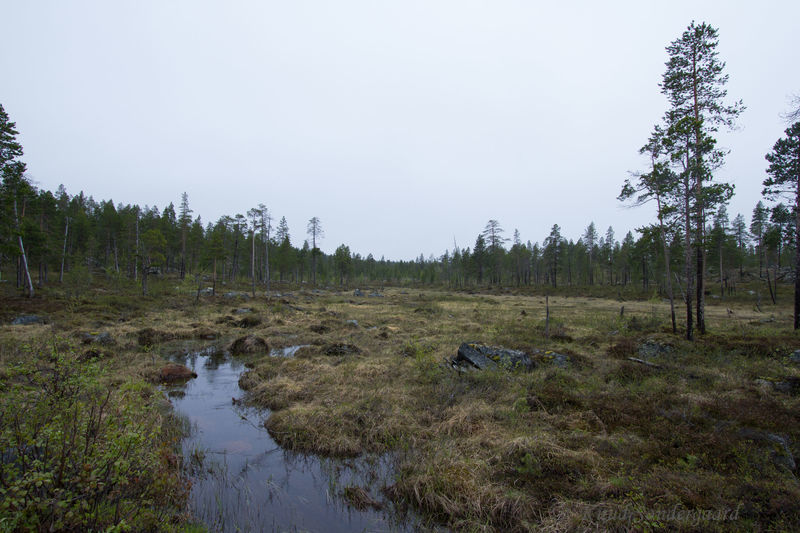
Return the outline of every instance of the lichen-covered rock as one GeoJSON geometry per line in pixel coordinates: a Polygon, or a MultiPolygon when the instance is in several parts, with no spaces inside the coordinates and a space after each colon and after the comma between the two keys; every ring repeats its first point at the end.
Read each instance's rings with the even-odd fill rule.
{"type": "Polygon", "coordinates": [[[29,325],[34,324],[45,323],[45,319],[37,315],[23,315],[16,318],[11,321],[11,325],[29,325]]]}
{"type": "Polygon", "coordinates": [[[644,359],[648,359],[650,358],[668,354],[672,351],[672,347],[668,345],[660,343],[654,340],[650,339],[639,345],[638,350],[639,356],[644,359]]]}
{"type": "Polygon", "coordinates": [[[548,350],[539,353],[542,360],[555,365],[561,368],[566,368],[571,360],[568,355],[555,352],[548,350]]]}
{"type": "Polygon", "coordinates": [[[527,353],[521,351],[508,349],[501,347],[496,347],[475,343],[463,343],[459,348],[456,356],[451,362],[456,366],[462,366],[467,365],[480,369],[503,368],[509,370],[531,370],[535,365],[527,353]]]}

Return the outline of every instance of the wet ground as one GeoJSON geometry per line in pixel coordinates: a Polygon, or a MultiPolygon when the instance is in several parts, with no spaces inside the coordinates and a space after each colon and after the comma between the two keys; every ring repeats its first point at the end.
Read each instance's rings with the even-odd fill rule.
{"type": "MultiPolygon", "coordinates": [[[[164,347],[172,360],[184,364],[197,373],[197,378],[183,385],[170,385],[166,390],[176,411],[188,418],[193,431],[183,442],[184,458],[193,476],[189,511],[212,531],[303,531],[326,532],[379,531],[410,531],[417,528],[409,517],[401,519],[380,492],[380,487],[392,482],[389,457],[360,458],[353,460],[328,459],[291,453],[279,448],[262,425],[269,412],[245,407],[239,401],[245,393],[238,386],[239,375],[246,370],[240,362],[214,345],[200,349],[189,344],[164,347]],[[382,510],[357,510],[347,505],[342,495],[347,486],[362,487],[385,506],[382,510]]],[[[294,353],[291,348],[274,356],[290,356],[294,353]]]]}

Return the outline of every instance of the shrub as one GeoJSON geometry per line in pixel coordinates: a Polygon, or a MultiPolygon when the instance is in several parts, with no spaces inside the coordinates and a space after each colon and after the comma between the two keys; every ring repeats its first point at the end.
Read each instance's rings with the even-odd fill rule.
{"type": "Polygon", "coordinates": [[[159,414],[152,389],[144,383],[130,382],[113,387],[104,384],[102,371],[96,363],[81,363],[76,355],[60,353],[54,350],[34,354],[27,363],[11,366],[0,387],[0,531],[100,530],[110,528],[120,530],[144,530],[161,529],[185,502],[186,488],[181,479],[175,446],[180,435],[179,424],[159,414]]]}

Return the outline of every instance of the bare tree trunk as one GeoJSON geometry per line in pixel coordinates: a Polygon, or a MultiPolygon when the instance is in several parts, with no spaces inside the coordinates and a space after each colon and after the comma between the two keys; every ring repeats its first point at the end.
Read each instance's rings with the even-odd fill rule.
{"type": "Polygon", "coordinates": [[[138,272],[139,250],[139,216],[137,211],[135,229],[135,249],[134,272],[134,280],[138,280],[138,272]]]}
{"type": "Polygon", "coordinates": [[[721,238],[719,249],[719,275],[720,281],[721,299],[724,299],[725,293],[724,281],[723,274],[723,255],[722,240],[721,238]]]}
{"type": "Polygon", "coordinates": [[[663,227],[662,230],[662,239],[664,244],[665,264],[665,271],[668,295],[670,306],[670,312],[673,334],[677,333],[677,327],[675,310],[674,299],[674,295],[671,277],[670,256],[669,247],[663,234],[663,227]]]}
{"type": "Polygon", "coordinates": [[[549,310],[549,295],[546,295],[545,299],[546,307],[545,333],[545,338],[549,339],[549,319],[550,315],[549,310]]]}
{"type": "Polygon", "coordinates": [[[142,271],[142,295],[145,296],[147,295],[147,283],[149,267],[149,261],[145,262],[143,260],[142,271]]]}
{"type": "Polygon", "coordinates": [[[686,281],[687,285],[685,293],[686,313],[686,336],[687,340],[693,340],[693,326],[692,293],[692,263],[691,228],[690,197],[690,191],[688,182],[689,178],[688,173],[684,178],[685,191],[684,200],[684,219],[685,227],[684,240],[685,250],[684,257],[686,281]]]}
{"type": "Polygon", "coordinates": [[[235,233],[235,237],[233,255],[232,264],[230,274],[230,280],[231,282],[235,281],[236,276],[238,268],[238,248],[239,236],[238,225],[235,233]]]}
{"type": "Polygon", "coordinates": [[[256,272],[255,269],[255,228],[252,232],[252,245],[251,262],[251,266],[252,286],[251,288],[252,292],[252,296],[255,297],[256,272]]]}
{"type": "Polygon", "coordinates": [[[21,235],[18,214],[17,201],[15,197],[14,202],[14,211],[17,230],[18,242],[20,250],[23,269],[28,288],[28,297],[33,298],[34,294],[34,290],[28,266],[28,262],[21,235]]]}
{"type": "Polygon", "coordinates": [[[794,311],[794,330],[800,329],[800,173],[797,177],[796,207],[795,205],[796,218],[795,239],[795,278],[794,311]]]}
{"type": "Polygon", "coordinates": [[[65,228],[63,244],[60,270],[59,281],[61,283],[63,282],[63,278],[65,265],[65,261],[67,246],[68,235],[69,223],[69,217],[66,217],[66,221],[65,228]]]}
{"type": "Polygon", "coordinates": [[[704,306],[705,302],[704,293],[705,250],[704,237],[704,209],[703,194],[702,158],[700,145],[701,141],[700,120],[700,110],[698,100],[698,76],[695,51],[692,60],[692,80],[694,124],[694,165],[689,167],[695,175],[695,197],[697,213],[696,239],[697,277],[696,283],[697,301],[697,327],[700,334],[705,334],[705,327],[704,306]]]}
{"type": "Polygon", "coordinates": [[[670,304],[670,311],[673,335],[677,333],[677,328],[674,301],[674,297],[671,277],[670,254],[669,245],[667,241],[666,233],[664,227],[661,201],[661,197],[656,195],[660,234],[664,249],[665,265],[665,271],[667,286],[668,296],[670,304]]]}

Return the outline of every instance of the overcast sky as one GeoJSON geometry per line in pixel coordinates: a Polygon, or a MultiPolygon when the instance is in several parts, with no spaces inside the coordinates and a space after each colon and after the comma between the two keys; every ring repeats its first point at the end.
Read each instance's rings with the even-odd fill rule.
{"type": "Polygon", "coordinates": [[[720,144],[730,150],[726,165],[715,175],[737,187],[729,212],[749,217],[759,197],[766,164],[764,157],[787,126],[779,115],[789,109],[789,97],[800,92],[800,3],[796,1],[543,2],[523,1],[217,1],[1,1],[3,42],[0,52],[0,101],[17,125],[29,171],[39,187],[55,190],[62,182],[71,195],[83,190],[98,200],[165,206],[187,191],[192,209],[206,222],[265,203],[276,218],[286,216],[294,244],[302,244],[308,219],[319,216],[326,234],[321,247],[328,253],[344,242],[355,252],[402,260],[470,246],[489,219],[497,219],[509,237],[517,227],[523,239],[541,242],[557,222],[567,238],[577,239],[592,220],[602,233],[611,224],[617,236],[653,220],[652,208],[624,209],[615,199],[628,172],[647,168],[638,151],[668,106],[659,88],[668,46],[695,19],[720,29],[719,57],[727,63],[729,100],[742,99],[747,107],[735,132],[720,135],[720,144]]]}

